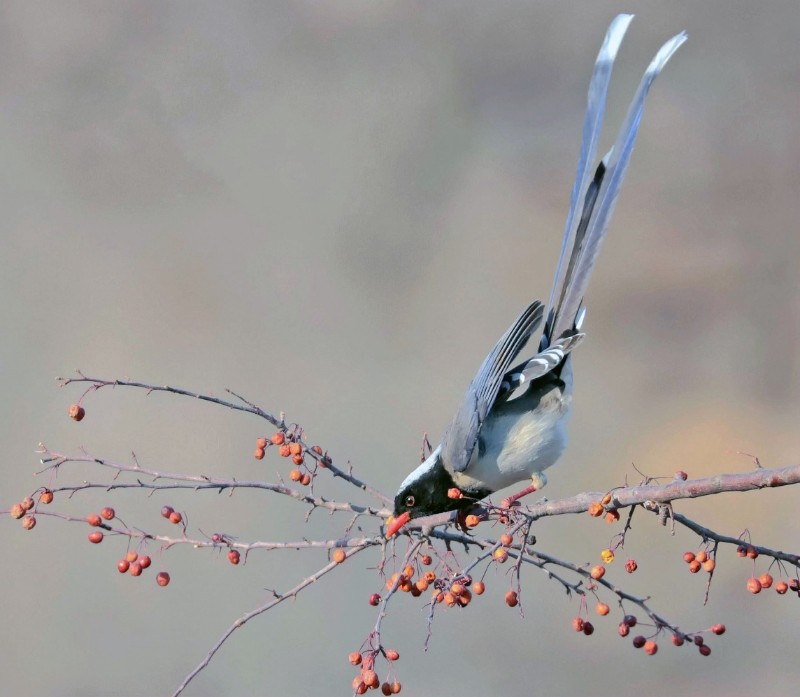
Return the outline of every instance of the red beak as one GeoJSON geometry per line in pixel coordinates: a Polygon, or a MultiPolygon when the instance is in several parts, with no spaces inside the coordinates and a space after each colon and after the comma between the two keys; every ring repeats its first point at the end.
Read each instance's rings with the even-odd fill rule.
{"type": "Polygon", "coordinates": [[[396,534],[396,533],[408,523],[411,517],[410,512],[405,511],[390,522],[386,530],[386,537],[389,538],[396,534]]]}

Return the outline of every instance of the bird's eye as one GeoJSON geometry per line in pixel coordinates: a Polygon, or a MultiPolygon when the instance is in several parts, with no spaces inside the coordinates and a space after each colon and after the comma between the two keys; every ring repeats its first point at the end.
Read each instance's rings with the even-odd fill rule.
{"type": "Polygon", "coordinates": [[[412,495],[408,495],[405,499],[405,505],[410,508],[414,506],[415,504],[415,497],[412,495]]]}

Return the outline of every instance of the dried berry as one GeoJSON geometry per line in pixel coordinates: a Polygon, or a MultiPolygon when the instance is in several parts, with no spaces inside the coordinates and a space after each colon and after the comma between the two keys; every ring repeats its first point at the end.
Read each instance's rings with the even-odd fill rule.
{"type": "Polygon", "coordinates": [[[758,579],[763,589],[767,589],[771,587],[773,583],[773,577],[768,573],[763,573],[758,579]]]}
{"type": "Polygon", "coordinates": [[[746,586],[748,591],[754,594],[760,593],[762,586],[758,579],[753,577],[748,580],[746,586]]]}
{"type": "Polygon", "coordinates": [[[475,527],[480,524],[480,519],[477,515],[471,514],[466,516],[465,521],[465,525],[468,527],[475,527]]]}
{"type": "Polygon", "coordinates": [[[683,645],[684,643],[684,637],[678,634],[673,634],[671,640],[674,646],[679,647],[683,645]]]}
{"type": "Polygon", "coordinates": [[[632,627],[636,626],[637,622],[637,618],[633,615],[625,615],[623,618],[623,623],[627,625],[628,627],[632,627]]]}
{"type": "Polygon", "coordinates": [[[496,561],[500,563],[504,563],[508,558],[508,552],[503,548],[499,548],[494,551],[493,556],[496,561]]]}
{"type": "Polygon", "coordinates": [[[518,594],[514,591],[508,591],[505,596],[505,601],[508,606],[514,608],[518,603],[518,594]]]}
{"type": "Polygon", "coordinates": [[[573,629],[577,632],[582,632],[584,627],[584,622],[583,618],[579,617],[572,618],[572,625],[573,629]]]}
{"type": "Polygon", "coordinates": [[[98,544],[102,542],[104,536],[102,531],[94,531],[88,534],[88,538],[90,542],[94,544],[98,544]]]}
{"type": "Polygon", "coordinates": [[[426,554],[421,556],[420,560],[423,565],[430,565],[432,562],[432,558],[431,556],[426,554]]]}
{"type": "Polygon", "coordinates": [[[141,565],[138,561],[131,564],[129,569],[131,575],[137,577],[141,575],[142,571],[141,565]]]}
{"type": "Polygon", "coordinates": [[[592,623],[589,621],[585,621],[583,625],[583,631],[584,635],[588,636],[592,635],[594,631],[594,627],[592,623]]]}
{"type": "Polygon", "coordinates": [[[362,654],[359,652],[351,652],[348,657],[349,661],[352,665],[357,666],[362,663],[362,654]]]}
{"type": "Polygon", "coordinates": [[[625,570],[630,574],[636,571],[638,567],[637,562],[633,559],[628,559],[625,564],[625,570]]]}
{"type": "Polygon", "coordinates": [[[748,545],[746,553],[746,556],[751,559],[756,559],[759,555],[758,551],[756,550],[754,546],[750,545],[748,545]]]}
{"type": "Polygon", "coordinates": [[[158,585],[163,587],[168,585],[170,582],[170,577],[169,573],[162,571],[157,574],[156,580],[158,585]]]}
{"type": "Polygon", "coordinates": [[[592,579],[599,580],[604,576],[605,572],[605,567],[601,565],[596,565],[591,568],[590,575],[592,579]]]}
{"type": "Polygon", "coordinates": [[[25,514],[25,510],[21,504],[17,503],[12,505],[9,512],[12,518],[17,519],[22,518],[25,514]]]}
{"type": "Polygon", "coordinates": [[[174,511],[174,509],[170,506],[166,505],[162,507],[161,512],[162,517],[167,518],[171,517],[170,516],[174,511]]]}
{"type": "Polygon", "coordinates": [[[35,503],[30,496],[26,496],[20,504],[25,511],[29,511],[34,507],[35,503]]]}
{"type": "Polygon", "coordinates": [[[85,411],[83,407],[77,404],[73,404],[69,407],[68,414],[70,418],[77,422],[81,421],[85,415],[85,411]]]}
{"type": "Polygon", "coordinates": [[[618,626],[618,633],[621,637],[625,637],[629,634],[630,628],[624,623],[620,623],[618,626]]]}
{"type": "Polygon", "coordinates": [[[390,649],[385,651],[386,658],[390,661],[395,661],[399,659],[399,654],[396,650],[392,649],[390,649]]]}
{"type": "Polygon", "coordinates": [[[227,558],[232,565],[238,565],[240,561],[240,552],[232,548],[227,554],[227,558]]]}
{"type": "Polygon", "coordinates": [[[704,644],[698,648],[700,654],[704,656],[708,656],[711,652],[711,648],[708,645],[704,644]]]}
{"type": "Polygon", "coordinates": [[[271,441],[272,443],[279,446],[285,444],[285,434],[282,432],[277,432],[271,436],[271,441]]]}
{"type": "Polygon", "coordinates": [[[30,530],[34,528],[36,524],[36,518],[32,515],[25,515],[22,520],[22,527],[26,530],[30,530]]]}
{"type": "Polygon", "coordinates": [[[504,533],[500,538],[500,543],[504,546],[509,546],[512,544],[513,540],[512,536],[506,533],[504,533]]]}
{"type": "Polygon", "coordinates": [[[597,502],[594,502],[589,505],[588,510],[589,515],[593,517],[598,517],[602,515],[605,509],[602,504],[597,502]]]}
{"type": "Polygon", "coordinates": [[[645,645],[646,641],[645,637],[641,635],[638,635],[633,638],[632,643],[633,647],[638,649],[643,647],[645,645]]]}
{"type": "Polygon", "coordinates": [[[265,456],[265,449],[263,448],[256,448],[253,454],[255,459],[260,460],[262,460],[265,456]]]}

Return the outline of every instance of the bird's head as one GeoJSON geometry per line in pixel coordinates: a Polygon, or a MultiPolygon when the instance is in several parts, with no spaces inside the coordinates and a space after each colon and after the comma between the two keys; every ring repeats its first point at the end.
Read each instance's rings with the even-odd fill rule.
{"type": "Polygon", "coordinates": [[[448,496],[448,491],[456,486],[451,474],[444,465],[440,455],[441,449],[437,448],[428,459],[409,475],[401,485],[394,499],[394,519],[387,528],[387,535],[391,537],[412,519],[423,517],[467,507],[474,503],[474,499],[453,499],[448,496]]]}

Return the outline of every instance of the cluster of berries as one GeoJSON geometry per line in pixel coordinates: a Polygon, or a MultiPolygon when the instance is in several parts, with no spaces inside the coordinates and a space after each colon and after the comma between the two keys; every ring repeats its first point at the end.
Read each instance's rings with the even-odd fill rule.
{"type": "Polygon", "coordinates": [[[380,652],[390,663],[399,660],[399,653],[394,649],[381,649],[363,654],[357,651],[350,653],[349,660],[350,664],[360,667],[360,673],[353,679],[352,686],[355,694],[362,695],[366,693],[368,689],[381,689],[382,694],[387,696],[400,693],[402,685],[395,679],[390,682],[389,676],[382,684],[375,670],[375,658],[380,652]]]}
{"type": "MultiPolygon", "coordinates": [[[[21,524],[25,530],[32,530],[36,525],[36,519],[35,515],[29,512],[34,509],[35,503],[31,496],[26,496],[21,502],[13,504],[9,511],[10,516],[15,519],[21,519],[21,524]]],[[[54,496],[52,491],[46,488],[41,490],[39,497],[39,502],[43,504],[48,504],[52,503],[54,496]]]]}
{"type": "MultiPolygon", "coordinates": [[[[298,435],[282,431],[278,431],[269,438],[261,437],[257,439],[254,457],[259,460],[265,457],[266,449],[272,446],[277,446],[280,457],[291,458],[296,467],[289,472],[290,481],[296,482],[304,486],[310,485],[315,475],[313,470],[309,469],[306,463],[304,447],[300,441],[298,435]]],[[[307,451],[313,453],[318,466],[325,468],[332,462],[329,456],[324,452],[320,446],[314,446],[307,451]]]]}

